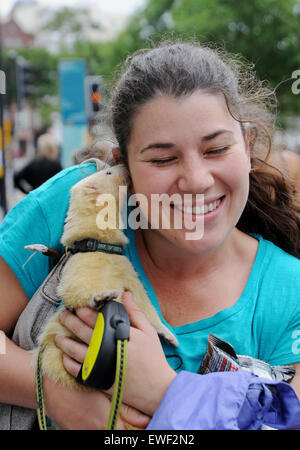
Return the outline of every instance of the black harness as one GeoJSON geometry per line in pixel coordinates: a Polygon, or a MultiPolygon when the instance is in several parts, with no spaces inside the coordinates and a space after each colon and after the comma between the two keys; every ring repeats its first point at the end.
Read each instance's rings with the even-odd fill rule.
{"type": "Polygon", "coordinates": [[[93,252],[100,251],[102,252],[120,255],[124,254],[123,253],[123,246],[108,243],[104,243],[97,240],[98,239],[87,238],[89,239],[84,239],[79,241],[75,241],[72,246],[67,249],[69,251],[73,254],[80,252],[93,252]]]}

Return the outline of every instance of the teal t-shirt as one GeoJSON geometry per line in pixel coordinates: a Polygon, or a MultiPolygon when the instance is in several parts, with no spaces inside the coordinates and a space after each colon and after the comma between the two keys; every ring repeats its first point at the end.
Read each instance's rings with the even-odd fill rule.
{"type": "MultiPolygon", "coordinates": [[[[268,362],[272,365],[290,364],[300,362],[300,261],[258,235],[254,236],[259,242],[256,258],[249,278],[241,297],[232,307],[224,309],[211,317],[192,323],[176,327],[170,327],[161,314],[158,300],[141,264],[135,244],[134,230],[128,229],[124,231],[130,240],[124,254],[130,259],[163,323],[170,328],[177,337],[179,344],[178,349],[162,342],[166,355],[179,355],[183,363],[179,370],[197,372],[206,351],[208,334],[211,333],[228,342],[233,346],[237,354],[249,355],[268,362]]],[[[63,231],[64,222],[70,199],[70,188],[81,179],[95,171],[95,165],[90,163],[80,167],[75,166],[62,171],[39,188],[33,191],[10,211],[0,227],[0,254],[15,273],[29,299],[48,275],[48,258],[40,254],[36,254],[22,267],[32,253],[24,249],[24,245],[36,243],[45,244],[63,251],[59,242],[63,231]]],[[[179,358],[173,356],[167,360],[174,369],[179,366],[179,358]]]]}

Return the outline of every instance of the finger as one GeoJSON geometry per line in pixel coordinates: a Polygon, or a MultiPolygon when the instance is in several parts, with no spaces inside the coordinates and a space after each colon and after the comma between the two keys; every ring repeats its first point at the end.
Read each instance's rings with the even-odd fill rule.
{"type": "Polygon", "coordinates": [[[138,428],[145,429],[148,424],[151,418],[148,416],[142,413],[136,409],[122,403],[120,409],[120,416],[125,423],[125,427],[128,429],[133,428],[138,428]]]}
{"type": "Polygon", "coordinates": [[[55,339],[55,343],[62,351],[73,359],[82,364],[86,355],[88,347],[84,344],[76,341],[68,337],[60,336],[56,336],[55,339]]]}
{"type": "Polygon", "coordinates": [[[81,366],[78,362],[68,356],[69,355],[63,354],[63,364],[65,368],[68,373],[75,377],[77,377],[78,374],[80,370],[81,366]]]}
{"type": "Polygon", "coordinates": [[[64,310],[59,316],[60,322],[68,329],[73,332],[74,335],[87,344],[89,344],[93,331],[93,329],[87,325],[78,317],[70,312],[66,310],[64,310]]]}
{"type": "Polygon", "coordinates": [[[140,330],[147,332],[153,332],[154,329],[144,314],[134,301],[132,295],[129,291],[125,291],[123,295],[122,302],[128,313],[131,325],[132,326],[140,330]]]}
{"type": "Polygon", "coordinates": [[[98,312],[93,309],[89,307],[80,307],[76,309],[76,315],[91,328],[94,329],[95,325],[97,320],[98,312]]]}

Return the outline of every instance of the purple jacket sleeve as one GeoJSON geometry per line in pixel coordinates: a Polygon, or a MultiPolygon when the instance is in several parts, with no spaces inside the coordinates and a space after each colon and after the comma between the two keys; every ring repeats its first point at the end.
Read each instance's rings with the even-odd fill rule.
{"type": "Polygon", "coordinates": [[[256,430],[261,429],[263,425],[278,429],[287,429],[300,428],[300,403],[292,387],[288,383],[266,380],[244,370],[236,372],[219,372],[201,375],[185,371],[180,372],[171,384],[148,426],[146,430],[256,430]]]}

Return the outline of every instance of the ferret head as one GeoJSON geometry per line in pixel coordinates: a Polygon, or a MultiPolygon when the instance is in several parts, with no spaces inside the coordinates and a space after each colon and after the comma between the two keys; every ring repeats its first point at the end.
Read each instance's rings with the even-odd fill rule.
{"type": "Polygon", "coordinates": [[[72,187],[71,192],[70,204],[61,241],[65,246],[70,246],[74,241],[89,238],[97,239],[103,242],[108,242],[122,245],[127,243],[127,239],[119,228],[118,220],[119,218],[119,205],[120,201],[125,199],[119,199],[119,186],[126,186],[129,176],[126,166],[122,165],[118,165],[105,168],[85,178],[72,187]],[[104,218],[108,220],[106,229],[102,228],[100,223],[104,218]],[[115,220],[110,222],[109,218],[114,218],[115,220]]]}
{"type": "Polygon", "coordinates": [[[94,203],[97,198],[100,194],[111,194],[118,199],[119,193],[119,186],[123,185],[127,185],[129,175],[126,166],[122,164],[114,166],[105,168],[85,178],[72,187],[71,194],[71,200],[78,197],[80,200],[84,198],[86,202],[94,203]]]}

